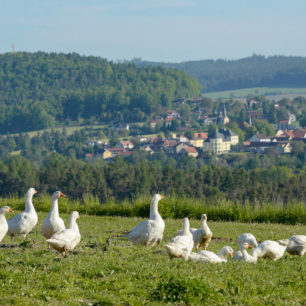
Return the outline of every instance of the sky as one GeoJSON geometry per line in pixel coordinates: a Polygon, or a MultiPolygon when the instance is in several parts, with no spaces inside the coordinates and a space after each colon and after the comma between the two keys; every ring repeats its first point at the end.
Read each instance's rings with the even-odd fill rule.
{"type": "Polygon", "coordinates": [[[10,52],[14,43],[16,51],[36,52],[36,51],[69,53],[74,52],[84,55],[99,56],[113,61],[137,58],[152,61],[175,62],[209,59],[237,59],[257,54],[268,56],[276,55],[297,56],[306,56],[306,0],[142,0],[0,0],[0,53],[10,52]]]}

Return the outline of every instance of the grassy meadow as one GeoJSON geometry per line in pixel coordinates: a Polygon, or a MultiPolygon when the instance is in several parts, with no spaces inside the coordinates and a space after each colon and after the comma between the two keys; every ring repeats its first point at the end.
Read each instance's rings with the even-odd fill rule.
{"type": "MultiPolygon", "coordinates": [[[[304,202],[294,202],[284,205],[281,203],[248,203],[234,202],[229,200],[211,199],[209,200],[185,197],[171,196],[166,196],[159,204],[159,211],[164,218],[181,219],[187,215],[189,218],[200,219],[203,210],[208,216],[210,220],[217,221],[230,221],[266,223],[301,224],[306,224],[306,207],[304,202]]],[[[60,203],[60,208],[61,212],[66,213],[76,210],[83,214],[104,216],[145,217],[149,215],[149,209],[150,197],[143,196],[139,196],[131,200],[118,201],[111,199],[105,203],[101,203],[98,198],[91,196],[85,196],[82,201],[69,199],[69,197],[61,198],[60,203]]],[[[44,194],[38,194],[33,200],[35,206],[38,211],[47,212],[50,210],[50,195],[44,194]]],[[[0,202],[11,207],[15,210],[24,210],[24,199],[17,197],[11,197],[9,198],[0,198],[0,202]]]]}
{"type": "Polygon", "coordinates": [[[207,93],[203,93],[203,96],[208,97],[214,99],[222,98],[226,99],[233,98],[246,97],[251,94],[254,95],[263,95],[268,96],[293,94],[300,95],[298,94],[305,95],[306,93],[306,88],[298,88],[300,87],[295,88],[287,87],[289,88],[283,87],[255,87],[253,88],[248,88],[233,90],[214,92],[207,93]]]}
{"type": "MultiPolygon", "coordinates": [[[[133,217],[89,216],[82,213],[78,223],[82,237],[81,242],[74,251],[64,258],[52,250],[48,250],[44,239],[40,232],[40,227],[46,212],[39,213],[39,224],[24,242],[20,237],[13,241],[9,237],[5,237],[0,248],[0,304],[11,304],[34,305],[40,304],[65,305],[99,305],[110,304],[139,305],[144,304],[155,305],[167,303],[172,304],[202,304],[213,305],[217,304],[262,305],[301,305],[306,303],[306,257],[301,258],[286,254],[280,261],[261,260],[256,264],[230,261],[223,264],[210,264],[187,262],[179,259],[169,260],[162,247],[156,246],[150,249],[133,245],[122,235],[144,219],[133,217]]],[[[257,223],[217,222],[209,221],[209,225],[215,238],[207,249],[216,252],[224,245],[229,245],[236,251],[238,247],[236,240],[239,234],[245,232],[253,233],[260,240],[287,238],[294,234],[306,234],[306,225],[292,225],[257,223]]],[[[182,226],[182,219],[165,219],[166,226],[163,243],[168,242],[182,226]]],[[[191,219],[191,226],[200,227],[200,219],[191,219]]],[[[61,214],[67,224],[68,214],[61,214]]]]}

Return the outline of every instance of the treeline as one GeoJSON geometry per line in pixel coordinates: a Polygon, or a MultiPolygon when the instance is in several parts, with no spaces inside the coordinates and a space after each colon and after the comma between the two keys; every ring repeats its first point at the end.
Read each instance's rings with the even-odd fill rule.
{"type": "Polygon", "coordinates": [[[42,129],[54,125],[56,121],[66,123],[70,120],[81,122],[91,119],[106,122],[113,121],[142,121],[156,111],[158,107],[166,107],[172,99],[179,97],[191,97],[200,93],[200,87],[197,81],[184,73],[174,69],[167,69],[160,67],[152,67],[140,68],[133,64],[119,63],[110,62],[105,59],[91,56],[87,57],[76,54],[37,53],[18,52],[16,53],[0,54],[0,133],[42,129]]]}
{"type": "Polygon", "coordinates": [[[61,190],[72,198],[80,200],[89,195],[96,197],[103,203],[111,199],[118,200],[132,199],[141,195],[150,195],[157,192],[167,195],[172,195],[217,201],[224,200],[229,200],[240,203],[261,203],[268,202],[285,204],[294,201],[306,201],[306,168],[301,169],[297,174],[287,167],[272,167],[265,169],[256,168],[252,170],[238,169],[231,169],[226,167],[203,164],[193,168],[174,168],[170,165],[162,166],[159,161],[143,161],[136,165],[124,162],[121,158],[116,158],[112,164],[101,160],[93,160],[90,164],[79,160],[64,157],[56,153],[43,159],[43,163],[39,169],[26,159],[19,156],[13,156],[0,163],[0,196],[5,197],[12,195],[22,196],[28,186],[35,186],[42,193],[46,192],[51,193],[56,190],[61,190]]]}
{"type": "Polygon", "coordinates": [[[306,81],[306,57],[300,57],[274,56],[268,57],[257,55],[237,60],[207,60],[193,61],[178,63],[158,63],[135,60],[135,63],[142,67],[155,66],[161,66],[174,68],[183,71],[198,80],[201,85],[204,92],[218,91],[257,87],[305,87],[306,81]]]}

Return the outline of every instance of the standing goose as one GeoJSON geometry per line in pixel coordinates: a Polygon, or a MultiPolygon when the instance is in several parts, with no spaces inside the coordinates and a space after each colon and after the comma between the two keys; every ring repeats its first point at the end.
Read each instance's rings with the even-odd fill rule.
{"type": "Polygon", "coordinates": [[[183,232],[182,234],[171,239],[169,243],[165,245],[166,251],[171,259],[175,257],[182,257],[186,260],[188,260],[188,258],[191,252],[194,245],[193,237],[190,231],[190,226],[188,218],[184,218],[183,221],[183,232]]]}
{"type": "Polygon", "coordinates": [[[47,239],[51,238],[52,235],[57,232],[61,231],[65,229],[65,225],[63,219],[59,217],[58,202],[58,198],[66,196],[62,193],[63,192],[58,191],[54,192],[51,199],[52,205],[51,209],[48,215],[44,220],[42,224],[41,231],[43,236],[47,239]]]}
{"type": "Polygon", "coordinates": [[[62,256],[63,256],[67,255],[68,251],[72,250],[77,246],[80,241],[81,237],[78,226],[76,222],[76,220],[81,217],[79,217],[79,213],[76,211],[74,211],[70,214],[69,219],[69,224],[68,228],[54,234],[52,236],[50,239],[47,239],[48,244],[50,244],[52,248],[53,248],[62,254],[62,256]]]}
{"type": "Polygon", "coordinates": [[[148,220],[142,222],[138,225],[133,228],[126,236],[130,240],[135,244],[142,244],[148,247],[153,247],[157,241],[159,245],[163,237],[163,233],[165,228],[165,224],[163,220],[158,211],[158,202],[164,197],[159,194],[155,194],[152,199],[150,205],[150,216],[148,220]]]}
{"type": "MultiPolygon", "coordinates": [[[[190,232],[192,233],[195,247],[197,252],[200,247],[203,247],[205,251],[206,250],[210,242],[212,237],[212,233],[210,229],[207,224],[207,216],[206,214],[202,214],[201,219],[201,229],[191,228],[190,227],[190,232]]],[[[178,233],[181,234],[182,234],[183,230],[179,230],[178,233]]]]}
{"type": "Polygon", "coordinates": [[[9,212],[13,212],[13,211],[10,207],[6,206],[4,206],[0,208],[0,244],[1,242],[7,233],[8,229],[8,225],[7,221],[5,217],[5,214],[9,212]]]}
{"type": "Polygon", "coordinates": [[[278,242],[282,245],[286,246],[286,250],[289,254],[293,255],[297,255],[302,256],[305,254],[306,250],[306,236],[304,235],[295,235],[288,239],[279,240],[278,242]]]}
{"type": "Polygon", "coordinates": [[[198,253],[194,253],[192,252],[189,257],[192,261],[197,262],[214,263],[227,262],[227,256],[233,257],[233,250],[231,247],[227,246],[225,246],[219,251],[218,255],[214,253],[209,251],[203,250],[198,253]]]}
{"type": "Polygon", "coordinates": [[[12,237],[17,235],[21,235],[24,239],[28,233],[31,232],[36,225],[38,221],[38,217],[32,202],[32,200],[33,196],[38,192],[32,187],[28,189],[28,190],[25,197],[25,209],[23,213],[19,214],[8,220],[8,234],[12,237]]]}
{"type": "MultiPolygon", "coordinates": [[[[254,235],[250,233],[242,233],[238,238],[238,243],[240,247],[243,243],[247,243],[249,244],[251,248],[256,248],[258,245],[257,241],[254,235]]],[[[239,252],[238,250],[233,257],[234,260],[241,260],[243,259],[243,255],[240,248],[239,252]]]]}

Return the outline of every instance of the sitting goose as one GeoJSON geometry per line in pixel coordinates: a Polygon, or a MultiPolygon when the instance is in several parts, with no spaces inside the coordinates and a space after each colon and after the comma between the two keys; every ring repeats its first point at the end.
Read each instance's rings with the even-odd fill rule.
{"type": "Polygon", "coordinates": [[[152,199],[150,205],[150,216],[148,220],[142,222],[138,225],[133,228],[126,236],[130,240],[135,244],[142,244],[148,247],[153,247],[157,241],[159,245],[163,237],[163,233],[165,228],[165,224],[163,220],[158,211],[158,202],[164,197],[159,194],[155,194],[152,199]]]}
{"type": "Polygon", "coordinates": [[[182,235],[177,236],[171,239],[169,243],[165,245],[166,251],[171,259],[175,257],[182,257],[186,260],[187,260],[191,252],[194,245],[193,237],[190,231],[190,226],[188,218],[184,218],[183,221],[183,231],[182,235]]]}
{"type": "Polygon", "coordinates": [[[59,217],[58,204],[58,198],[66,196],[61,192],[56,190],[53,194],[51,199],[52,205],[51,209],[48,215],[44,220],[42,224],[41,231],[43,236],[48,239],[55,233],[61,231],[65,229],[65,225],[63,219],[59,217]]]}
{"type": "Polygon", "coordinates": [[[8,223],[8,234],[12,237],[16,236],[17,235],[21,235],[24,239],[28,233],[31,232],[36,225],[38,221],[38,219],[37,214],[33,205],[32,200],[33,196],[38,192],[32,187],[28,189],[28,190],[25,197],[25,208],[24,212],[15,216],[7,221],[8,223]]]}
{"type": "Polygon", "coordinates": [[[286,246],[286,250],[289,254],[293,255],[297,255],[302,256],[305,254],[306,250],[306,236],[304,235],[295,235],[288,239],[279,240],[278,242],[282,245],[286,246]]]}
{"type": "MultiPolygon", "coordinates": [[[[207,224],[207,218],[206,214],[202,214],[201,219],[201,229],[191,228],[190,227],[190,232],[192,233],[195,247],[197,252],[200,247],[203,247],[205,251],[206,250],[210,242],[212,237],[212,233],[210,229],[207,224]]],[[[183,230],[179,230],[178,233],[181,234],[182,234],[183,230]]]]}
{"type": "Polygon", "coordinates": [[[76,222],[76,219],[80,218],[78,213],[77,211],[73,211],[70,215],[69,220],[69,224],[68,228],[54,234],[52,236],[50,239],[47,239],[48,244],[53,248],[62,254],[62,256],[63,256],[67,255],[68,251],[70,251],[74,249],[80,241],[81,237],[78,226],[76,222]]]}
{"type": "Polygon", "coordinates": [[[6,206],[4,206],[0,208],[0,244],[1,242],[7,233],[8,229],[8,226],[7,221],[5,217],[5,214],[9,212],[13,212],[13,211],[10,207],[6,206]]]}
{"type": "Polygon", "coordinates": [[[215,263],[226,262],[227,262],[227,258],[228,254],[231,258],[233,255],[233,250],[231,247],[227,246],[224,246],[219,252],[217,256],[215,253],[209,251],[203,250],[198,253],[193,253],[193,252],[189,255],[189,259],[190,259],[195,262],[215,263]]]}
{"type": "MultiPolygon", "coordinates": [[[[238,243],[240,247],[243,243],[247,243],[250,245],[251,249],[252,247],[255,248],[258,246],[257,241],[254,235],[250,233],[242,233],[238,238],[238,243]]],[[[243,259],[243,255],[240,248],[239,252],[238,250],[233,257],[234,260],[241,260],[243,259]]]]}

